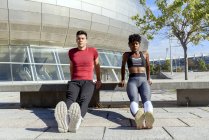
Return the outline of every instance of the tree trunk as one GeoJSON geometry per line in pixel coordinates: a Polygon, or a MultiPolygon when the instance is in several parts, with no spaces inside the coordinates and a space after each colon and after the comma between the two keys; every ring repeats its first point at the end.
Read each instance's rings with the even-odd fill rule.
{"type": "Polygon", "coordinates": [[[187,51],[187,46],[185,45],[183,46],[184,52],[184,59],[185,65],[184,63],[185,71],[185,80],[188,80],[188,64],[187,51]]]}

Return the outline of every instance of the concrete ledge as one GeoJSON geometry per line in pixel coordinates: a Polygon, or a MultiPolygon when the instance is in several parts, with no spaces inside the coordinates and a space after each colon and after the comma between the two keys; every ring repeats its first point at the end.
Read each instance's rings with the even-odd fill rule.
{"type": "Polygon", "coordinates": [[[183,106],[208,106],[209,104],[209,89],[177,89],[177,104],[183,106]]]}
{"type": "MultiPolygon", "coordinates": [[[[20,92],[21,96],[20,101],[22,107],[53,107],[61,100],[66,100],[65,94],[67,90],[67,81],[66,83],[60,82],[43,83],[27,82],[16,82],[12,83],[4,83],[0,84],[0,92],[20,92]]],[[[177,89],[177,104],[180,105],[208,105],[209,103],[209,80],[204,80],[199,81],[195,80],[153,80],[153,84],[151,85],[151,89],[177,89]]],[[[101,88],[100,90],[109,90],[124,91],[127,89],[118,87],[118,83],[103,83],[101,88]]],[[[100,106],[99,91],[99,90],[95,90],[91,101],[90,104],[91,107],[95,107],[100,106]]]]}

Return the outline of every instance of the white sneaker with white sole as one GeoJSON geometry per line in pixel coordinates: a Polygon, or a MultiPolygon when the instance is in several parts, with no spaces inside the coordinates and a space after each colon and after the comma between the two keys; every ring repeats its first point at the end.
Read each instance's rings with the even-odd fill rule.
{"type": "Polygon", "coordinates": [[[66,133],[68,130],[69,118],[67,112],[67,107],[64,101],[62,101],[58,103],[55,108],[55,118],[57,122],[58,126],[58,131],[61,133],[66,133]]]}
{"type": "Polygon", "coordinates": [[[69,117],[70,117],[69,128],[68,130],[71,132],[74,132],[75,133],[78,129],[81,123],[82,117],[81,118],[81,113],[79,104],[75,102],[76,103],[72,103],[68,111],[69,117]]]}

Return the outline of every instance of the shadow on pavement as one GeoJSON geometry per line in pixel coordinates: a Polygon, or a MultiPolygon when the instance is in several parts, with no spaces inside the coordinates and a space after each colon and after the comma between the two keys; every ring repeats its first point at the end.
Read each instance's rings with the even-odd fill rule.
{"type": "Polygon", "coordinates": [[[57,128],[57,124],[54,116],[54,109],[46,108],[34,108],[29,110],[31,110],[31,113],[35,114],[38,118],[34,123],[34,128],[26,128],[27,130],[34,131],[42,131],[42,132],[44,131],[58,133],[58,129],[56,132],[52,129],[49,128],[57,128]]]}
{"type": "MultiPolygon", "coordinates": [[[[113,111],[109,110],[100,110],[91,108],[88,110],[88,114],[89,113],[96,116],[101,117],[118,125],[120,126],[113,128],[116,129],[121,129],[123,127],[129,127],[130,130],[130,127],[134,127],[135,125],[135,120],[134,122],[133,118],[129,118],[123,115],[113,111]]],[[[96,121],[95,122],[96,124],[96,121]]]]}
{"type": "Polygon", "coordinates": [[[20,108],[20,103],[0,103],[0,109],[20,109],[21,107],[20,108]]]}

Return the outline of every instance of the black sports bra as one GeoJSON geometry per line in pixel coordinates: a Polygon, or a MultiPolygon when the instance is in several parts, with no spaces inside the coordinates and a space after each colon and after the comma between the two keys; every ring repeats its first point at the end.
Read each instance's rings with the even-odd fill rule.
{"type": "Polygon", "coordinates": [[[130,55],[132,55],[132,52],[128,52],[128,58],[127,62],[128,68],[133,67],[146,67],[146,62],[143,54],[141,53],[143,52],[138,52],[140,53],[140,57],[138,58],[134,58],[130,55]]]}

